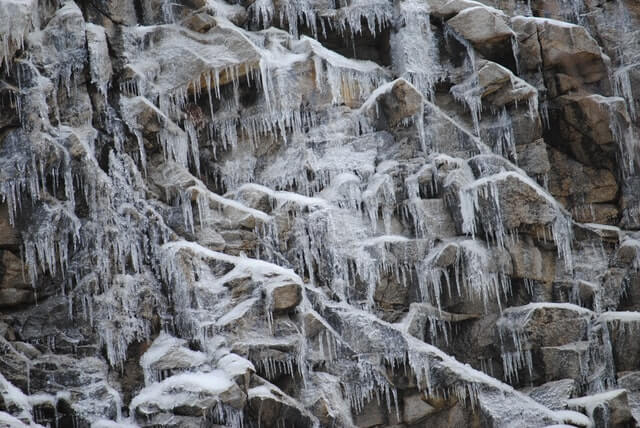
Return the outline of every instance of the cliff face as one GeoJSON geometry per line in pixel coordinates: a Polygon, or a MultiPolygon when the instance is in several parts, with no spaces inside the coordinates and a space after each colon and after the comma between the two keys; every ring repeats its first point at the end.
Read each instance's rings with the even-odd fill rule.
{"type": "Polygon", "coordinates": [[[0,426],[308,427],[371,427],[634,426],[640,419],[640,8],[634,0],[467,1],[413,0],[85,0],[0,0],[0,426]]]}

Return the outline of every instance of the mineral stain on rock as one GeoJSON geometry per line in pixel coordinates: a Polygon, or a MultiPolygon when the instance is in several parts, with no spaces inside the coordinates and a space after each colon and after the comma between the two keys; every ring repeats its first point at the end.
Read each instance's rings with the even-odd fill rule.
{"type": "Polygon", "coordinates": [[[640,9],[633,0],[457,1],[425,0],[91,0],[0,0],[0,426],[109,427],[631,427],[640,424],[640,9]]]}

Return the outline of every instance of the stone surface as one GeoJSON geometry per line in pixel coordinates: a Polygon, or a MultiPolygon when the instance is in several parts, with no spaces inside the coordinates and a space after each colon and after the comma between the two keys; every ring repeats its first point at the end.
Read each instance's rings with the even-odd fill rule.
{"type": "Polygon", "coordinates": [[[626,391],[622,390],[614,390],[609,392],[599,394],[586,398],[578,398],[569,400],[568,404],[569,408],[578,410],[587,414],[596,426],[617,426],[624,427],[636,425],[628,405],[628,400],[626,391]]]}
{"type": "Polygon", "coordinates": [[[638,326],[640,305],[640,48],[640,7],[632,2],[530,1],[310,0],[64,1],[3,0],[0,9],[0,425],[79,427],[376,427],[633,426],[640,417],[638,326]]]}

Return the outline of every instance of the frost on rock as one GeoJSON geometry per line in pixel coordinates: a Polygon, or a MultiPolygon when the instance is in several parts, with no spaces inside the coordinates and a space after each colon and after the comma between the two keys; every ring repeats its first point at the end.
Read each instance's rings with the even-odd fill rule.
{"type": "Polygon", "coordinates": [[[587,335],[589,322],[592,315],[591,311],[569,304],[533,303],[525,306],[513,307],[505,310],[497,324],[501,347],[504,376],[508,382],[518,381],[518,376],[525,372],[531,380],[534,376],[533,353],[538,352],[541,347],[564,345],[563,341],[570,342],[582,340],[587,335]],[[558,337],[553,331],[558,328],[566,329],[564,337],[558,337]]]}
{"type": "Polygon", "coordinates": [[[467,240],[454,244],[447,244],[434,248],[419,268],[419,280],[421,293],[423,300],[434,305],[440,309],[443,296],[462,295],[476,302],[481,303],[486,311],[490,301],[498,304],[510,294],[511,289],[509,276],[511,267],[509,262],[500,262],[500,256],[473,240],[467,240]]]}
{"type": "Polygon", "coordinates": [[[443,71],[440,66],[435,37],[431,28],[428,4],[415,1],[404,1],[399,4],[400,23],[401,27],[392,33],[390,42],[393,61],[397,68],[397,73],[413,84],[428,100],[434,96],[433,87],[442,77],[443,71]]]}
{"type": "Polygon", "coordinates": [[[10,61],[16,51],[24,47],[25,36],[38,24],[38,14],[36,2],[29,0],[13,0],[9,1],[4,1],[0,6],[0,37],[0,42],[2,51],[0,53],[1,65],[5,70],[11,66],[10,61]]]}
{"type": "Polygon", "coordinates": [[[488,239],[492,239],[500,247],[504,247],[506,239],[516,239],[518,228],[531,226],[542,225],[536,232],[539,239],[550,240],[556,244],[558,256],[562,258],[568,271],[572,271],[572,224],[566,213],[552,197],[534,181],[516,172],[503,172],[474,181],[460,190],[460,208],[463,232],[476,236],[481,227],[488,239]],[[523,183],[518,186],[516,192],[525,192],[530,195],[532,203],[527,206],[511,206],[512,202],[519,199],[511,192],[516,189],[511,187],[510,183],[523,183]]]}
{"type": "Polygon", "coordinates": [[[638,178],[637,53],[633,29],[640,19],[636,8],[618,1],[595,6],[577,1],[500,4],[502,10],[470,1],[309,0],[84,2],[0,1],[0,426],[140,426],[321,427],[602,425],[640,414],[634,375],[640,368],[637,343],[640,257],[638,178]]]}
{"type": "Polygon", "coordinates": [[[471,115],[476,135],[480,136],[480,124],[483,108],[483,101],[487,102],[490,108],[494,112],[507,105],[516,105],[520,102],[527,102],[530,119],[535,120],[538,115],[538,97],[537,90],[525,81],[515,76],[512,72],[498,64],[488,61],[480,61],[476,66],[478,71],[474,69],[472,74],[462,82],[452,87],[450,91],[456,100],[465,104],[471,115]]]}
{"type": "Polygon", "coordinates": [[[213,423],[223,423],[233,427],[242,426],[243,415],[236,406],[241,406],[246,398],[244,394],[226,373],[221,370],[214,370],[206,373],[189,373],[172,376],[159,383],[155,383],[144,388],[132,401],[130,405],[133,411],[143,420],[156,419],[160,423],[174,408],[182,408],[196,414],[205,415],[213,423]]]}
{"type": "Polygon", "coordinates": [[[93,24],[88,23],[86,26],[86,33],[90,67],[91,81],[95,84],[102,95],[106,98],[113,74],[113,70],[108,50],[107,40],[104,28],[93,24]]]}

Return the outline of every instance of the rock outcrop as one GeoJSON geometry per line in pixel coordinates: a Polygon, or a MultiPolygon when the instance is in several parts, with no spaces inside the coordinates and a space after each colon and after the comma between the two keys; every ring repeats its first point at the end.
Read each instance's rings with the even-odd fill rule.
{"type": "Polygon", "coordinates": [[[632,1],[396,0],[116,0],[0,0],[0,426],[103,427],[489,427],[524,426],[628,427],[640,425],[640,35],[640,7],[632,1]]]}

